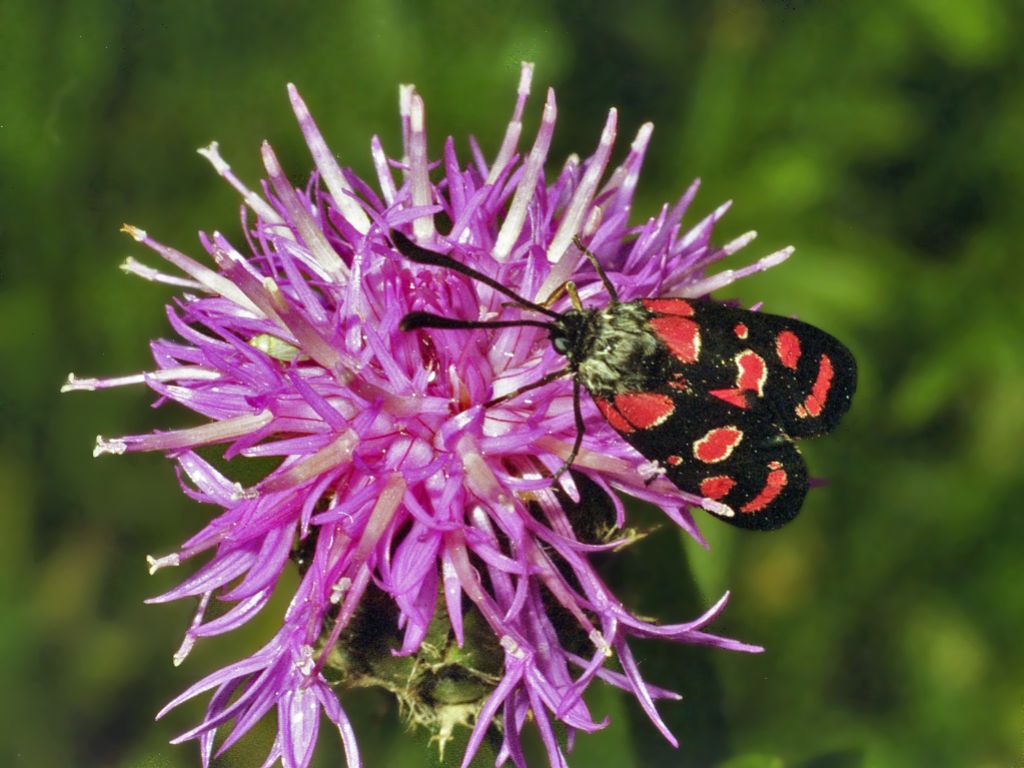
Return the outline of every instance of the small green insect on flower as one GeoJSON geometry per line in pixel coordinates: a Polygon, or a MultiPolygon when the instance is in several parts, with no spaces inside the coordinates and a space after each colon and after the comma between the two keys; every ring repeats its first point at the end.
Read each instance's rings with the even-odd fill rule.
{"type": "Polygon", "coordinates": [[[248,343],[256,349],[263,352],[273,359],[288,363],[301,359],[302,355],[299,348],[271,334],[261,333],[251,338],[248,343]]]}

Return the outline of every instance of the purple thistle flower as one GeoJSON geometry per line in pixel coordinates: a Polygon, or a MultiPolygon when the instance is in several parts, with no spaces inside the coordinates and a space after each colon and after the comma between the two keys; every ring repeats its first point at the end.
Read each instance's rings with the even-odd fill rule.
{"type": "Polygon", "coordinates": [[[631,204],[652,126],[641,127],[621,167],[607,170],[617,128],[612,109],[595,152],[583,162],[572,155],[548,184],[544,172],[556,117],[555,95],[549,90],[533,148],[522,155],[517,147],[533,68],[524,64],[514,114],[493,162],[471,141],[473,161],[463,166],[449,138],[439,163],[428,161],[423,101],[411,86],[401,88],[402,154],[389,159],[376,136],[371,143],[377,189],[338,165],[294,86],[288,94],[317,169],[304,189],[293,188],[268,143],[261,150],[268,177],[257,192],[236,178],[214,144],[200,151],[243,197],[244,248],[216,233],[199,236],[215,270],[127,225],[124,230],[186,275],[168,275],[129,259],[124,270],[186,291],[166,311],[179,340],[152,342],[156,371],[107,380],[69,378],[65,391],[141,384],[205,417],[199,427],[98,440],[95,454],[159,450],[175,460],[184,493],[221,511],[173,554],[150,559],[151,571],[203,556],[197,571],[153,602],[198,597],[198,610],[173,661],[180,665],[198,639],[236,629],[263,609],[289,560],[300,561],[301,582],[274,638],[256,653],[199,681],[163,710],[212,690],[204,721],[176,740],[198,739],[204,766],[275,708],[279,731],[265,765],[308,766],[322,711],[338,727],[350,766],[360,765],[355,737],[335,692],[347,679],[329,682],[330,670],[358,674],[345,660],[358,652],[359,613],[382,595],[394,619],[397,657],[423,655],[438,625],[460,648],[471,639],[470,623],[485,628],[496,663],[477,675],[483,691],[473,706],[446,714],[411,711],[444,742],[455,723],[474,725],[462,765],[468,764],[492,724],[502,733],[498,762],[525,766],[519,735],[532,714],[553,767],[567,765],[553,725],[561,721],[570,735],[605,727],[588,710],[582,695],[595,677],[632,693],[667,740],[677,743],[655,710],[655,699],[679,697],[644,681],[629,646],[630,638],[653,638],[749,651],[760,650],[704,631],[725,605],[726,595],[693,622],[660,626],[632,616],[600,578],[589,559],[630,539],[578,536],[568,513],[584,476],[611,500],[616,530],[626,525],[621,494],[652,503],[698,541],[702,541],[687,508],[715,503],[676,489],[609,427],[588,397],[583,400],[586,433],[574,470],[550,484],[575,438],[570,380],[563,379],[486,410],[480,406],[563,365],[540,328],[405,333],[398,326],[405,313],[422,309],[462,319],[489,319],[506,310],[503,296],[458,274],[411,264],[393,249],[386,234],[394,228],[483,272],[527,297],[542,299],[571,277],[588,305],[607,302],[603,286],[572,240],[584,236],[627,301],[652,295],[699,297],[787,258],[791,248],[774,253],[745,268],[706,275],[707,268],[753,240],[752,232],[718,248],[710,244],[711,231],[729,206],[724,204],[686,231],[680,226],[698,185],[640,226],[629,226],[631,204]],[[196,452],[215,443],[232,457],[280,457],[280,465],[250,488],[231,481],[196,452]],[[214,619],[205,618],[212,597],[232,606],[214,619]],[[439,213],[452,223],[443,236],[434,226],[439,213]],[[568,627],[585,642],[567,644],[568,627]],[[613,655],[621,672],[605,666],[613,655]]]}

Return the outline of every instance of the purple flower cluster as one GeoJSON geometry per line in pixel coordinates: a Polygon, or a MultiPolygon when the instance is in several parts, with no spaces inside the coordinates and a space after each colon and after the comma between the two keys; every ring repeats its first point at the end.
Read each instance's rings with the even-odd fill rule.
{"type": "Polygon", "coordinates": [[[582,694],[595,677],[632,693],[666,739],[676,743],[655,709],[655,699],[678,697],[643,680],[629,638],[653,638],[749,651],[758,649],[704,632],[727,598],[690,623],[663,625],[641,620],[628,611],[594,570],[590,555],[622,545],[623,539],[578,537],[566,509],[586,476],[614,505],[615,526],[625,527],[622,495],[650,502],[700,542],[687,508],[712,503],[676,489],[609,427],[588,398],[584,398],[585,437],[573,470],[552,483],[575,438],[571,382],[565,378],[485,410],[481,405],[565,365],[540,329],[400,331],[399,322],[409,311],[422,310],[467,320],[520,316],[502,295],[461,275],[408,263],[391,245],[387,232],[399,229],[425,247],[448,253],[528,297],[542,300],[571,277],[587,305],[608,301],[598,278],[572,241],[580,234],[600,259],[624,301],[654,295],[699,296],[787,258],[788,248],[742,269],[705,274],[708,267],[751,241],[753,232],[718,248],[709,239],[726,203],[687,230],[680,225],[698,186],[639,226],[629,225],[631,202],[653,126],[642,126],[621,166],[609,170],[617,113],[611,110],[595,152],[583,161],[572,155],[559,170],[546,167],[556,116],[555,94],[548,90],[538,133],[528,152],[517,149],[533,69],[524,64],[512,120],[493,161],[471,140],[472,161],[463,165],[450,138],[439,161],[428,160],[423,101],[409,85],[401,89],[402,153],[389,158],[377,137],[371,141],[375,186],[339,166],[294,86],[288,95],[317,169],[304,189],[292,186],[268,143],[261,148],[268,178],[256,192],[236,177],[214,144],[200,151],[243,198],[244,248],[215,232],[199,238],[216,267],[207,266],[129,226],[125,230],[185,275],[168,275],[129,259],[125,271],[185,289],[166,312],[178,339],[152,342],[156,371],[106,381],[70,377],[65,389],[95,389],[138,383],[204,417],[199,427],[98,440],[95,454],[160,451],[175,460],[185,494],[218,508],[218,515],[174,553],[151,560],[151,570],[205,557],[193,575],[154,601],[198,598],[198,609],[174,660],[180,664],[198,639],[234,630],[264,609],[283,571],[301,549],[301,580],[275,636],[257,652],[200,680],[167,707],[212,691],[204,720],[179,739],[198,739],[204,766],[275,709],[278,735],[264,765],[308,766],[323,712],[338,728],[350,766],[360,765],[356,739],[336,694],[346,681],[328,681],[329,661],[372,592],[386,596],[395,617],[395,656],[416,656],[438,614],[460,648],[471,616],[493,634],[499,672],[464,721],[473,727],[463,764],[468,764],[491,727],[501,736],[497,762],[525,766],[519,738],[528,720],[536,724],[553,767],[567,765],[554,722],[571,734],[605,727],[589,711],[582,694]],[[278,457],[278,467],[249,488],[232,481],[196,451],[217,443],[225,457],[278,457]],[[211,598],[230,606],[206,618],[211,598]],[[566,643],[562,623],[584,642],[566,643]]]}

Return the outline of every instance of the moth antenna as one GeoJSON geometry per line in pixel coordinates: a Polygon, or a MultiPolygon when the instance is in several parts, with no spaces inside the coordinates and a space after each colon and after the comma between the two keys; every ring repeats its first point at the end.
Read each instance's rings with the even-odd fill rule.
{"type": "Polygon", "coordinates": [[[579,236],[574,236],[573,241],[577,248],[582,251],[594,267],[609,296],[611,303],[619,303],[619,298],[616,290],[609,279],[605,271],[598,261],[595,255],[589,250],[585,246],[579,236]]]}
{"type": "Polygon", "coordinates": [[[389,234],[392,241],[399,252],[406,258],[416,263],[442,267],[458,272],[486,285],[512,299],[521,306],[557,319],[559,314],[539,304],[525,299],[492,278],[457,261],[445,255],[420,247],[399,231],[391,230],[389,234]]]}
{"type": "Polygon", "coordinates": [[[473,321],[468,321],[442,316],[427,312],[415,311],[405,315],[400,322],[399,327],[401,331],[409,331],[421,328],[456,329],[503,328],[528,326],[544,328],[548,330],[552,329],[552,324],[547,322],[531,320],[473,321]]]}

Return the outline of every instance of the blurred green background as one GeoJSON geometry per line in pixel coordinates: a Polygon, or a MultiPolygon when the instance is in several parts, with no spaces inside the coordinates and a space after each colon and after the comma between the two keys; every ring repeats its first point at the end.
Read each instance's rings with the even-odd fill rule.
{"type": "MultiPolygon", "coordinates": [[[[65,374],[114,375],[148,368],[147,339],[168,333],[162,307],[172,291],[122,275],[116,267],[127,254],[143,255],[117,228],[126,220],[195,255],[197,228],[238,233],[237,198],[193,150],[215,139],[244,180],[260,178],[258,142],[269,138],[296,182],[312,167],[287,103],[284,83],[297,82],[341,162],[369,175],[369,136],[378,132],[391,153],[398,147],[397,85],[415,81],[426,100],[433,155],[451,133],[465,158],[469,132],[493,155],[512,107],[520,59],[538,64],[524,143],[532,142],[544,86],[557,88],[560,116],[551,157],[593,150],[607,106],[621,108],[619,156],[642,121],[657,123],[636,207],[639,220],[700,175],[699,215],[731,197],[737,202],[717,232],[719,243],[750,228],[762,233],[737,264],[792,242],[798,255],[779,270],[744,281],[737,295],[828,328],[855,349],[863,375],[853,410],[837,434],[805,446],[810,466],[833,482],[812,494],[796,523],[764,536],[701,519],[712,548],[705,552],[666,527],[615,563],[610,574],[633,605],[668,620],[687,619],[729,587],[734,598],[717,629],[768,648],[760,657],[646,644],[640,650],[650,680],[684,692],[684,702],[661,707],[684,744],[678,753],[663,744],[636,704],[611,692],[595,696],[594,707],[616,720],[606,732],[579,740],[573,765],[843,768],[847,766],[1011,766],[1024,760],[1024,602],[1021,598],[1022,487],[1018,456],[1024,429],[1022,258],[1019,235],[1024,127],[1023,7],[1013,0],[904,0],[887,3],[653,0],[612,2],[370,0],[327,3],[36,2],[0,2],[0,585],[5,613],[0,632],[0,766],[194,766],[196,747],[166,744],[200,712],[195,707],[153,724],[156,709],[200,675],[257,647],[271,623],[199,647],[180,670],[170,665],[191,606],[143,606],[178,575],[146,576],[144,554],[172,551],[208,514],[180,496],[170,464],[156,455],[91,459],[93,438],[189,423],[178,411],[150,411],[144,390],[58,396],[65,374]],[[679,552],[691,563],[700,594],[693,594],[679,552]]],[[[422,737],[403,733],[388,699],[365,692],[347,697],[369,767],[436,764],[422,737]]],[[[316,766],[341,765],[340,747],[323,731],[316,766]]],[[[219,765],[254,766],[260,761],[243,749],[219,765]]]]}

